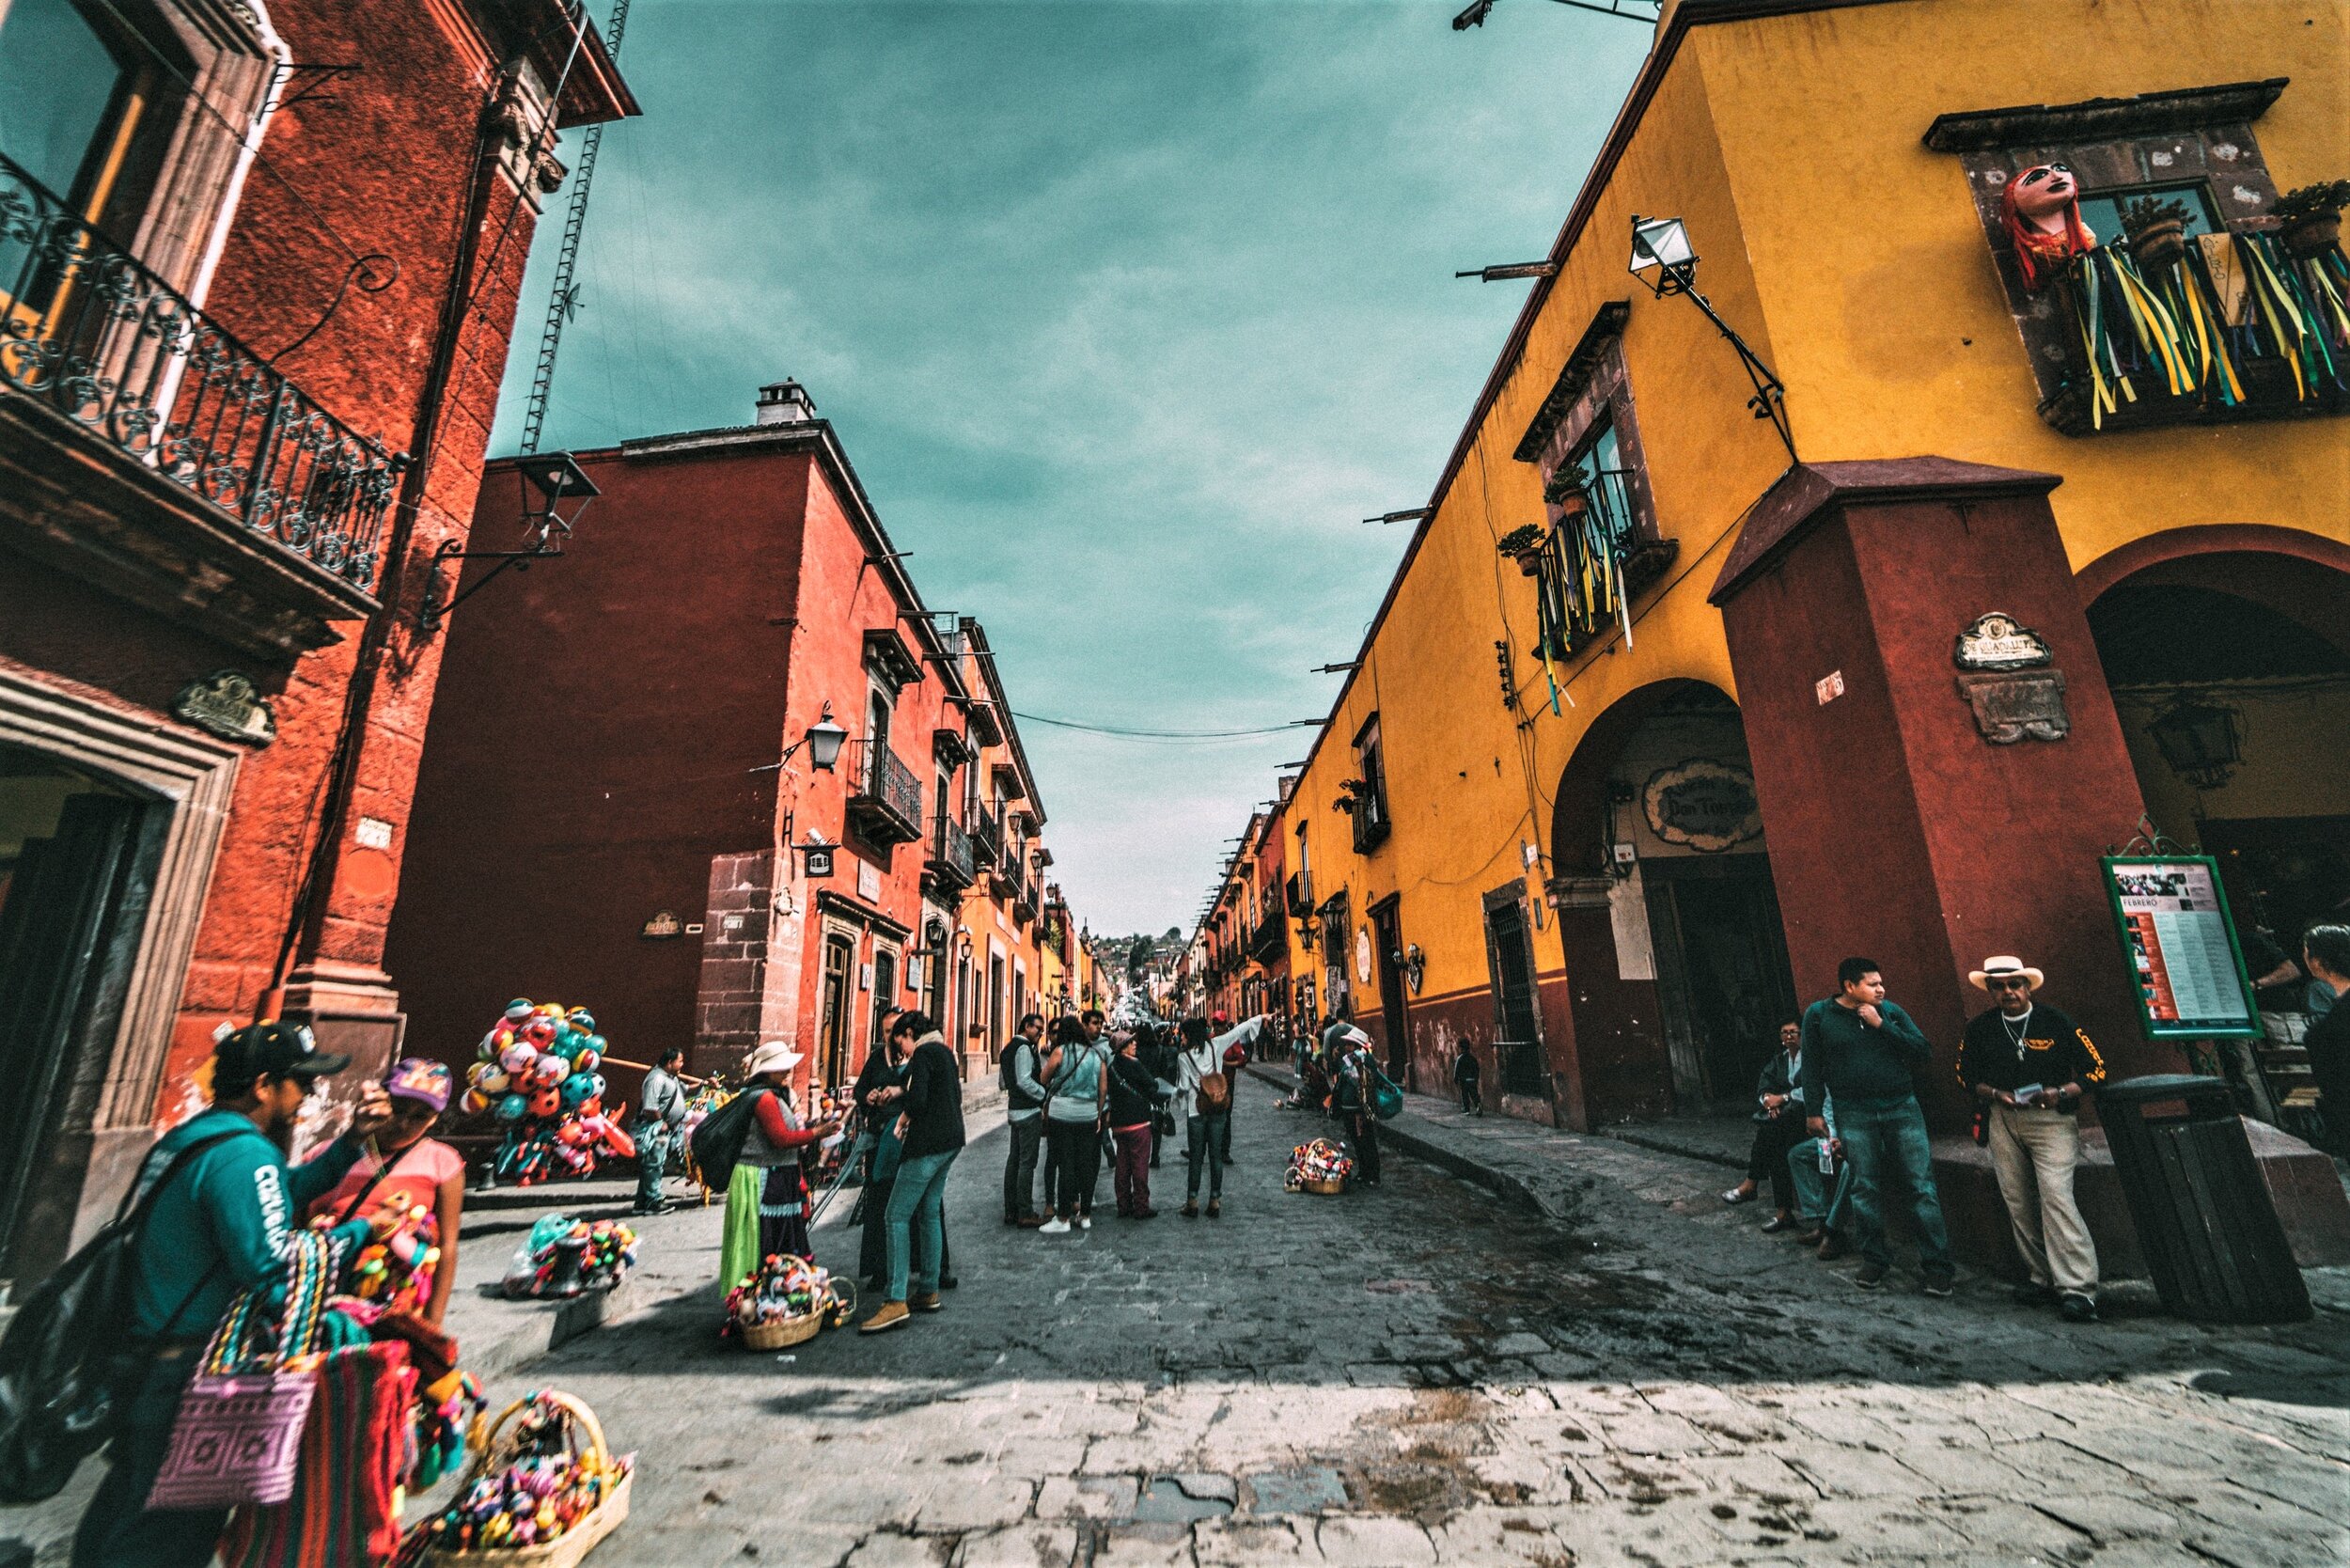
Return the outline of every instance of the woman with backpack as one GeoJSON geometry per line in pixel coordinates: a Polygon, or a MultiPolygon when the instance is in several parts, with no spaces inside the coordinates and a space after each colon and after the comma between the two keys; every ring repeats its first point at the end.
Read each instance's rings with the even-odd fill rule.
{"type": "Polygon", "coordinates": [[[1347,1142],[1352,1146],[1356,1163],[1356,1183],[1377,1188],[1381,1179],[1381,1164],[1377,1135],[1377,1091],[1382,1079],[1370,1037],[1361,1028],[1348,1025],[1339,1036],[1339,1057],[1334,1101],[1345,1127],[1347,1142]]]}
{"type": "Polygon", "coordinates": [[[1186,1199],[1181,1213],[1184,1218],[1197,1217],[1200,1212],[1198,1200],[1203,1158],[1209,1169],[1208,1217],[1221,1217],[1221,1192],[1231,1097],[1231,1080],[1223,1068],[1221,1048],[1209,1032],[1208,1021],[1194,1017],[1182,1021],[1183,1047],[1179,1055],[1178,1105],[1186,1120],[1186,1199]]]}
{"type": "Polygon", "coordinates": [[[1089,1230],[1093,1197],[1101,1161],[1101,1137],[1106,1113],[1108,1070],[1106,1050],[1089,1036],[1081,1021],[1064,1016],[1056,1027],[1053,1054],[1047,1060],[1046,1134],[1051,1149],[1055,1217],[1040,1228],[1041,1233],[1064,1234],[1073,1230],[1089,1230]]]}
{"type": "Polygon", "coordinates": [[[746,1096],[755,1096],[749,1126],[728,1184],[722,1247],[721,1279],[730,1286],[757,1270],[765,1257],[786,1254],[807,1257],[812,1253],[807,1224],[807,1187],[801,1166],[802,1151],[834,1133],[838,1124],[831,1120],[804,1124],[791,1099],[789,1079],[805,1056],[779,1041],[761,1045],[746,1062],[746,1096]]]}

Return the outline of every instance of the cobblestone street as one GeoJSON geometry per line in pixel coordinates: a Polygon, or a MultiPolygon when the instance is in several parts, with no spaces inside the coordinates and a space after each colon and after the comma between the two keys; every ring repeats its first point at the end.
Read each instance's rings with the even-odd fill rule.
{"type": "MultiPolygon", "coordinates": [[[[1390,1154],[1386,1185],[1333,1200],[1282,1193],[1283,1156],[1313,1125],[1252,1083],[1243,1096],[1224,1218],[1183,1221],[1179,1165],[1156,1172],[1157,1222],[1100,1217],[1089,1234],[1054,1239],[999,1226],[1000,1130],[973,1143],[952,1176],[948,1210],[961,1284],[943,1313],[876,1340],[836,1331],[784,1356],[751,1356],[715,1341],[710,1292],[558,1352],[539,1375],[587,1397],[642,1464],[631,1524],[596,1554],[603,1567],[759,1560],[803,1564],[1582,1563],[1843,1562],[2340,1564],[2350,1548],[2350,1360],[2338,1279],[2311,1277],[2331,1307],[2295,1330],[2205,1331],[2154,1315],[2150,1294],[2117,1292],[2111,1321],[2082,1332],[2011,1305],[1998,1282],[1967,1276],[1956,1300],[1929,1301],[1902,1275],[1883,1296],[1751,1230],[1753,1210],[1723,1211],[1718,1168],[1605,1140],[1576,1140],[1586,1176],[1562,1224],[1529,1216],[1428,1165],[1390,1154]]],[[[820,1262],[853,1264],[854,1233],[835,1223],[819,1231],[820,1262]]]]}

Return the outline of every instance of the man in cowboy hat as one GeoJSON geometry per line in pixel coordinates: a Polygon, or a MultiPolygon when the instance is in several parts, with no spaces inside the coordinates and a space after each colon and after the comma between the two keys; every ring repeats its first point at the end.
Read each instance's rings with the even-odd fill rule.
{"type": "Polygon", "coordinates": [[[2098,1267],[2095,1249],[2073,1194],[2080,1144],[2076,1111],[2088,1088],[2105,1080],[2105,1064],[2087,1034],[2066,1014],[2035,999],[2045,975],[2012,954],[1990,957],[1968,979],[1998,1003],[1966,1025],[1958,1054],[1957,1075],[1982,1111],[1993,1166],[2029,1279],[2015,1293],[2020,1303],[2042,1305],[2054,1301],[2068,1322],[2095,1322],[2098,1267]]]}

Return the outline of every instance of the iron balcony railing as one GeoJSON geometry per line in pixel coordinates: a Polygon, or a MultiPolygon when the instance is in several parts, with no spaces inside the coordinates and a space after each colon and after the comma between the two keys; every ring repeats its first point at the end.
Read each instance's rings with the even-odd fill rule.
{"type": "Polygon", "coordinates": [[[943,810],[936,815],[928,857],[933,868],[955,880],[958,886],[968,886],[977,874],[972,838],[943,810]]]}
{"type": "Polygon", "coordinates": [[[858,820],[869,840],[887,844],[919,839],[923,820],[922,785],[912,770],[897,757],[885,740],[870,738],[857,741],[856,787],[848,803],[851,815],[858,820]]]}
{"type": "Polygon", "coordinates": [[[255,533],[370,592],[377,583],[384,523],[407,463],[324,411],[289,379],[60,201],[16,163],[0,158],[0,382],[44,403],[109,446],[184,486],[255,533]]]}

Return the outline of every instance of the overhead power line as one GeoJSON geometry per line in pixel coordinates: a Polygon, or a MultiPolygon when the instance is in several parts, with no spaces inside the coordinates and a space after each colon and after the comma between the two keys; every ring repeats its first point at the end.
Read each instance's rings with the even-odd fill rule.
{"type": "Polygon", "coordinates": [[[1293,724],[1220,730],[1150,729],[1104,726],[1045,716],[1014,710],[1014,716],[1022,721],[1090,733],[1127,739],[1168,741],[1194,741],[1219,740],[1278,734],[1297,727],[1293,724]]]}

